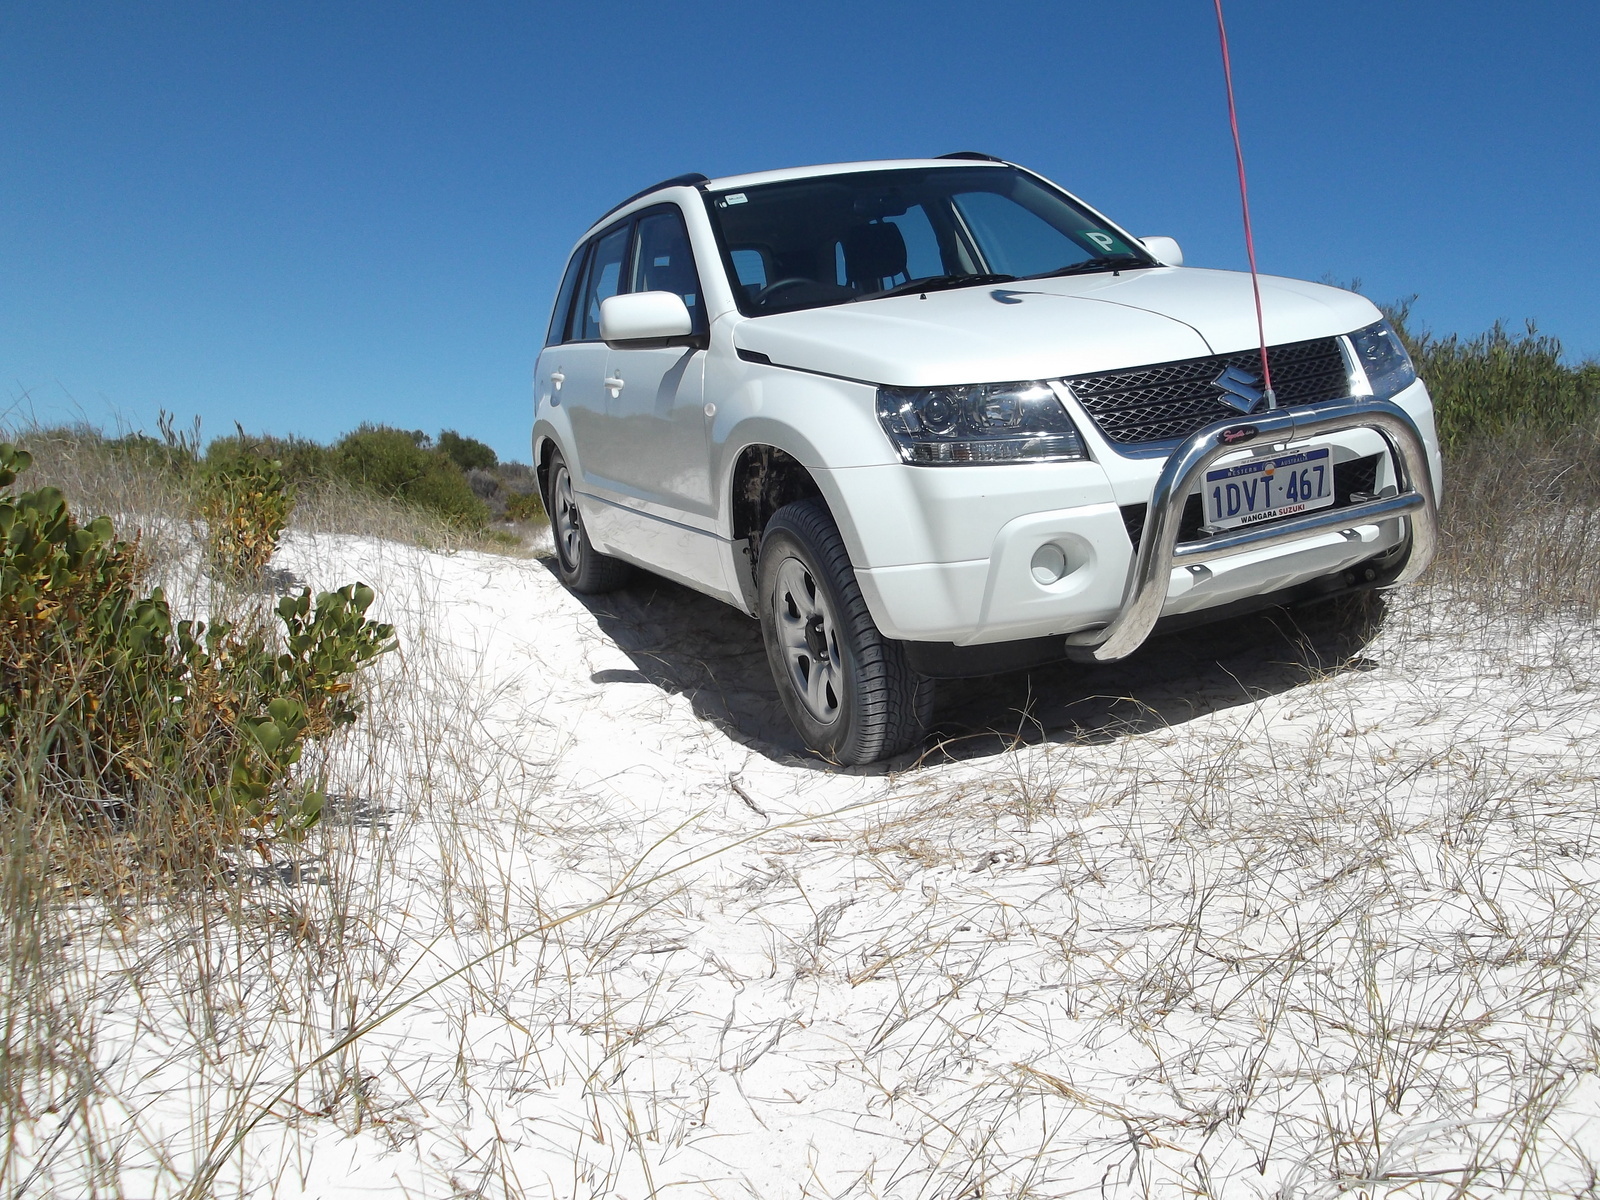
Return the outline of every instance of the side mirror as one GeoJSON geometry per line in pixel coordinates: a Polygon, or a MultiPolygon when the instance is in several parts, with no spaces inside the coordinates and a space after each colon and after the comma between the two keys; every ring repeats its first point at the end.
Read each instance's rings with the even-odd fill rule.
{"type": "Polygon", "coordinates": [[[1182,266],[1184,261],[1183,253],[1179,244],[1175,239],[1165,236],[1149,236],[1139,239],[1152,256],[1165,265],[1176,267],[1182,266]]]}
{"type": "Polygon", "coordinates": [[[1168,237],[1140,237],[1145,249],[1155,255],[1155,260],[1169,267],[1181,267],[1184,262],[1184,248],[1178,245],[1178,238],[1168,237]]]}
{"type": "Polygon", "coordinates": [[[612,348],[650,348],[689,338],[693,331],[692,317],[682,298],[673,292],[650,291],[615,295],[602,300],[600,308],[601,339],[612,348]]]}

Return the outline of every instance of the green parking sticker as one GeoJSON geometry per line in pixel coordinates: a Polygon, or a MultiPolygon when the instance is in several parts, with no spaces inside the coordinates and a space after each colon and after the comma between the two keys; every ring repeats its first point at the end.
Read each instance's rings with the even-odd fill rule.
{"type": "Polygon", "coordinates": [[[1079,236],[1088,241],[1107,255],[1127,255],[1131,253],[1130,249],[1117,238],[1107,232],[1097,231],[1081,231],[1079,236]]]}

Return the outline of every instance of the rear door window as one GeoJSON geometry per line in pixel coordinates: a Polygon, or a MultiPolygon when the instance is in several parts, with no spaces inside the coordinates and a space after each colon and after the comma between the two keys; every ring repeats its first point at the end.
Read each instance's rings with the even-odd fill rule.
{"type": "Polygon", "coordinates": [[[586,256],[591,243],[584,243],[573,254],[563,278],[556,300],[546,341],[546,346],[559,344],[569,339],[573,301],[586,256]]]}
{"type": "Polygon", "coordinates": [[[633,223],[629,221],[602,235],[594,242],[583,287],[582,300],[574,322],[572,340],[593,341],[600,339],[600,302],[623,291],[624,271],[633,223]]]}

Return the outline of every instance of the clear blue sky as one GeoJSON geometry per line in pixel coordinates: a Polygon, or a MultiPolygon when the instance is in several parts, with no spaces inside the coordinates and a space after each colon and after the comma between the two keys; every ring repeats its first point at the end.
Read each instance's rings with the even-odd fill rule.
{"type": "MultiPolygon", "coordinates": [[[[209,436],[245,428],[329,439],[363,421],[464,432],[526,459],[532,364],[565,252],[590,221],[624,195],[667,175],[982,149],[1038,168],[1137,231],[1178,236],[1192,265],[1244,265],[1211,0],[741,4],[68,3],[7,0],[0,10],[0,376],[11,413],[151,427],[159,408],[202,417],[209,436]]],[[[1262,270],[1308,278],[1356,279],[1379,301],[1416,293],[1419,318],[1434,330],[1471,332],[1533,316],[1577,358],[1599,354],[1600,4],[1234,0],[1227,2],[1262,270]]]]}

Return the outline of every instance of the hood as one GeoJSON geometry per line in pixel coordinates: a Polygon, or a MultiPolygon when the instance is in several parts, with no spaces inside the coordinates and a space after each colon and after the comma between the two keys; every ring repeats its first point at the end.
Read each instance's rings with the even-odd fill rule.
{"type": "MultiPolygon", "coordinates": [[[[1255,309],[1249,274],[1188,268],[1151,268],[1114,275],[1103,273],[901,296],[740,320],[732,333],[737,348],[766,355],[773,363],[885,385],[926,386],[1062,377],[1249,349],[1257,345],[1255,309]]],[[[1371,302],[1345,290],[1265,275],[1260,280],[1268,343],[1277,344],[1349,332],[1380,318],[1371,302]]]]}

